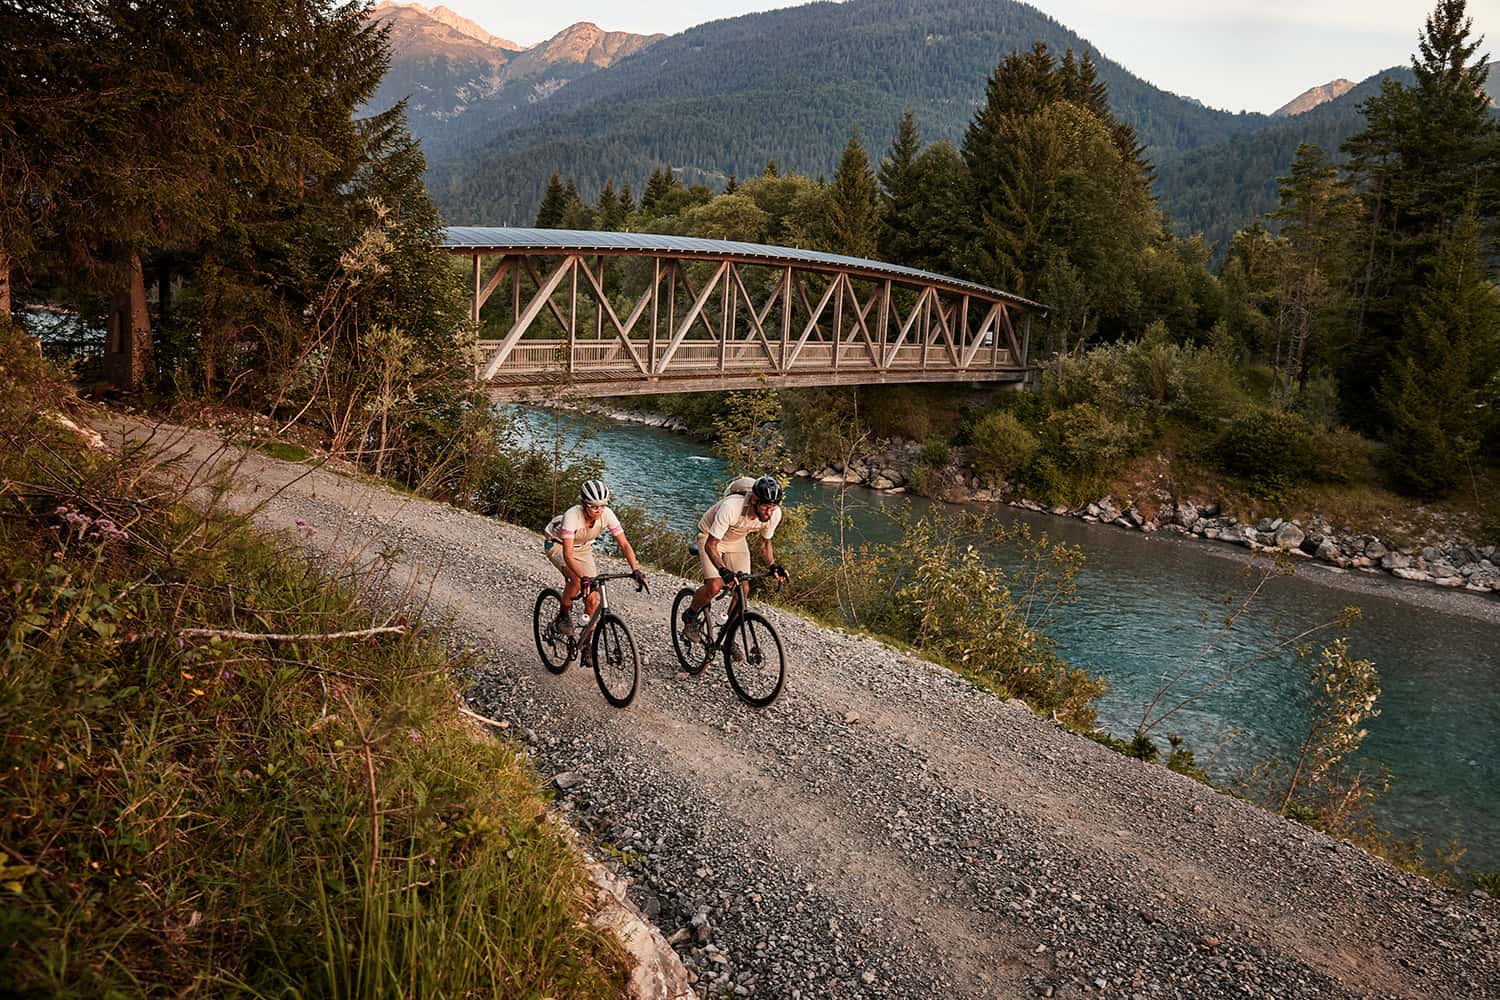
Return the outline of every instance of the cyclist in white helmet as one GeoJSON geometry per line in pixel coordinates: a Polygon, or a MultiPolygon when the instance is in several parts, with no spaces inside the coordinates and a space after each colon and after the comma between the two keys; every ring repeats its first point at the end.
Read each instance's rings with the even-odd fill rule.
{"type": "Polygon", "coordinates": [[[783,487],[774,477],[763,476],[755,480],[748,493],[731,492],[708,510],[700,521],[697,541],[704,582],[682,616],[686,638],[694,642],[702,640],[702,611],[726,584],[733,583],[736,573],[748,573],[750,568],[749,534],[758,533],[760,554],[770,573],[783,581],[790,579],[787,571],[775,562],[772,538],[782,518],[783,487]]]}
{"type": "Polygon", "coordinates": [[[586,480],[580,487],[580,503],[553,518],[544,529],[544,549],[549,559],[563,575],[565,582],[558,619],[559,628],[573,628],[572,603],[582,590],[587,589],[585,600],[590,623],[583,637],[582,649],[589,650],[588,635],[596,618],[598,592],[588,585],[598,573],[593,554],[593,542],[607,529],[614,537],[628,563],[637,582],[644,585],[646,579],[618,518],[609,506],[612,496],[607,486],[600,480],[586,480]]]}

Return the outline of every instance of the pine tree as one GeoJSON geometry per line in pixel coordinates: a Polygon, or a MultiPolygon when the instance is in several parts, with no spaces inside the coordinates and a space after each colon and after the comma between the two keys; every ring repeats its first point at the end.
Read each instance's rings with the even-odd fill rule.
{"type": "Polygon", "coordinates": [[[921,152],[921,141],[913,112],[908,109],[903,115],[887,156],[882,160],[878,175],[880,186],[880,235],[878,246],[882,258],[890,262],[911,263],[918,235],[924,226],[932,223],[918,214],[916,162],[921,152]]]}
{"type": "Polygon", "coordinates": [[[582,199],[574,180],[571,176],[564,189],[564,210],[560,228],[572,230],[589,230],[594,227],[596,219],[595,211],[582,199]]]}
{"type": "Polygon", "coordinates": [[[554,171],[549,181],[535,221],[535,228],[554,229],[561,226],[567,205],[564,189],[558,172],[554,171]]]}
{"type": "Polygon", "coordinates": [[[879,219],[877,199],[877,183],[866,153],[856,132],[849,140],[842,155],[828,194],[825,244],[828,249],[851,256],[868,258],[876,255],[879,232],[879,219]]]}
{"type": "Polygon", "coordinates": [[[1388,459],[1395,479],[1405,489],[1424,497],[1448,494],[1468,478],[1470,463],[1494,427],[1500,394],[1495,374],[1500,364],[1500,291],[1486,278],[1479,251],[1479,225],[1472,201],[1470,211],[1457,220],[1434,268],[1421,289],[1409,317],[1393,370],[1382,383],[1381,402],[1390,422],[1388,459]]]}
{"type": "Polygon", "coordinates": [[[969,185],[969,176],[961,154],[951,142],[941,141],[928,146],[913,164],[914,192],[910,211],[915,224],[911,237],[908,259],[894,258],[897,262],[942,274],[957,275],[964,271],[964,258],[973,237],[972,198],[969,185]]]}
{"type": "Polygon", "coordinates": [[[723,194],[735,194],[739,187],[736,175],[731,174],[726,183],[723,194]]]}
{"type": "Polygon", "coordinates": [[[770,159],[767,162],[762,175],[768,177],[774,178],[779,176],[777,163],[775,159],[770,159]]]}

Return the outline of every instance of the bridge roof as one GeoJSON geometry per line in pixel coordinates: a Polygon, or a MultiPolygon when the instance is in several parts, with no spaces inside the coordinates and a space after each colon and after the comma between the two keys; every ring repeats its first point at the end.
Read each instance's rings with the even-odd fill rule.
{"type": "Polygon", "coordinates": [[[883,262],[816,251],[751,243],[659,234],[506,227],[447,227],[441,249],[502,252],[522,251],[639,253],[683,257],[732,258],[757,263],[836,269],[917,281],[1001,301],[1045,313],[1047,306],[997,289],[927,271],[883,262]]]}

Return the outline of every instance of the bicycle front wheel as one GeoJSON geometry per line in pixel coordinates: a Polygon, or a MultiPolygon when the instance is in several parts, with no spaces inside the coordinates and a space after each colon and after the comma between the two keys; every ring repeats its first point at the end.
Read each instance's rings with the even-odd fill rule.
{"type": "Polygon", "coordinates": [[[631,703],[636,693],[639,677],[639,656],[633,637],[624,621],[613,613],[605,612],[594,629],[591,646],[595,675],[602,693],[611,706],[625,708],[631,703]]]}
{"type": "Polygon", "coordinates": [[[562,593],[554,588],[545,588],[539,593],[534,606],[533,619],[533,629],[536,648],[546,669],[553,674],[562,674],[574,655],[571,631],[557,628],[556,619],[562,608],[562,593]]]}
{"type": "Polygon", "coordinates": [[[723,644],[726,669],[731,686],[739,698],[753,707],[763,707],[775,700],[783,687],[785,676],[785,661],[781,640],[773,625],[757,612],[744,613],[734,632],[723,644]]]}
{"type": "Polygon", "coordinates": [[[707,665],[712,653],[712,605],[704,609],[702,616],[703,637],[695,643],[685,635],[682,614],[690,605],[695,592],[694,588],[684,587],[677,594],[671,610],[670,628],[674,650],[680,665],[687,674],[694,675],[701,673],[707,665]]]}

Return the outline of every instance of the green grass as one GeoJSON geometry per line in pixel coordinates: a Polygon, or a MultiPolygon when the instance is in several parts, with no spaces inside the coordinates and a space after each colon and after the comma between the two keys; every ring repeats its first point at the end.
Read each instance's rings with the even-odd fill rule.
{"type": "Polygon", "coordinates": [[[142,479],[138,461],[93,454],[44,415],[71,402],[19,340],[0,331],[0,622],[6,646],[0,680],[4,782],[0,786],[0,982],[18,996],[129,997],[150,995],[407,997],[411,996],[600,997],[618,994],[624,969],[616,944],[587,926],[586,882],[577,856],[546,817],[544,801],[522,753],[475,732],[459,713],[451,657],[414,617],[371,605],[381,567],[319,567],[227,516],[179,503],[142,479]],[[192,628],[315,636],[387,622],[405,627],[400,635],[280,642],[183,635],[192,628]]]}
{"type": "Polygon", "coordinates": [[[306,460],[310,454],[306,448],[295,444],[279,441],[262,441],[257,443],[257,448],[264,453],[275,459],[292,462],[301,462],[306,460]]]}

